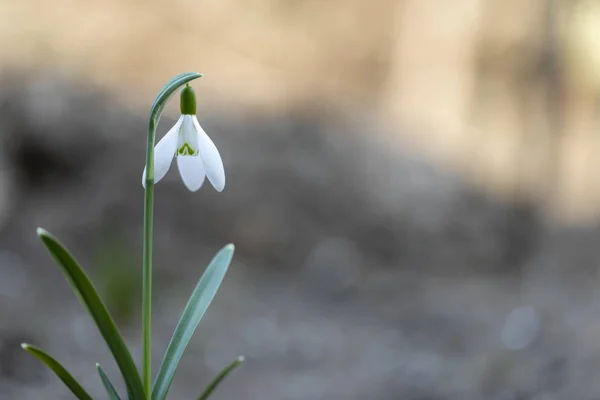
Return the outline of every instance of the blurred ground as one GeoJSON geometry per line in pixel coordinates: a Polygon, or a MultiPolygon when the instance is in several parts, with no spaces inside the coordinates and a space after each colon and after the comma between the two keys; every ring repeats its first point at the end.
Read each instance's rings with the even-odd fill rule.
{"type": "MultiPolygon", "coordinates": [[[[28,0],[24,2],[0,1],[0,385],[0,400],[69,399],[63,385],[18,347],[22,340],[39,344],[65,363],[94,395],[103,396],[93,363],[99,361],[115,379],[118,375],[98,334],[34,234],[37,225],[52,231],[73,250],[97,282],[139,359],[141,355],[138,314],[145,122],[148,105],[163,81],[184,70],[198,70],[207,76],[194,84],[199,95],[199,118],[223,154],[228,182],[221,195],[207,187],[195,195],[186,191],[174,170],[159,185],[156,208],[156,292],[155,327],[156,367],[188,295],[212,255],[226,242],[236,243],[235,262],[179,369],[170,398],[193,399],[212,375],[239,353],[248,361],[216,394],[214,399],[550,400],[599,398],[600,334],[599,262],[600,160],[597,129],[599,1],[377,0],[373,2],[273,0],[202,2],[88,2],[28,0]]],[[[159,138],[177,114],[174,101],[160,125],[159,138]]]]}

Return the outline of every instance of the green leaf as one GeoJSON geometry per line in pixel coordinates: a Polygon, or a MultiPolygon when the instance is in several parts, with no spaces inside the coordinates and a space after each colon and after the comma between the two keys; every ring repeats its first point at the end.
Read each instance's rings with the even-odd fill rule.
{"type": "Polygon", "coordinates": [[[244,362],[244,358],[245,357],[241,356],[237,358],[230,364],[219,373],[215,378],[208,386],[198,399],[199,400],[206,400],[223,380],[235,369],[244,362]]]}
{"type": "Polygon", "coordinates": [[[29,344],[23,343],[22,348],[40,360],[56,374],[78,399],[83,400],[92,400],[92,397],[88,394],[68,371],[57,361],[51,356],[41,349],[29,344]]]}
{"type": "Polygon", "coordinates": [[[95,364],[103,384],[106,390],[110,400],[121,400],[116,391],[114,387],[110,381],[108,377],[102,368],[99,364],[95,364]]]}
{"type": "Polygon", "coordinates": [[[182,86],[189,82],[202,76],[202,74],[194,72],[186,72],[176,76],[166,83],[157,95],[151,107],[150,116],[150,120],[155,128],[158,124],[159,120],[166,104],[171,96],[182,86]]]}
{"type": "Polygon", "coordinates": [[[200,279],[191,296],[184,310],[165,353],[152,392],[151,400],[164,400],[174,377],[175,371],[184,351],[201,319],[215,296],[229,266],[234,252],[234,244],[229,244],[219,251],[213,259],[200,279]]]}
{"type": "Polygon", "coordinates": [[[38,228],[37,233],[40,238],[60,268],[76,294],[94,320],[99,330],[112,353],[124,379],[129,395],[135,399],[146,399],[145,394],[139,374],[130,353],[113,320],[87,275],[67,250],[58,240],[45,230],[38,228]]]}

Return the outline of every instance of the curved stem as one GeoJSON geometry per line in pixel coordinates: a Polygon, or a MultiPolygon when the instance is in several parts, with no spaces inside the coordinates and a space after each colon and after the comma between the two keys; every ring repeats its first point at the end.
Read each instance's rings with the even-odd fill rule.
{"type": "Polygon", "coordinates": [[[178,88],[192,80],[199,78],[201,74],[193,72],[188,72],[177,75],[173,78],[160,90],[151,107],[148,129],[146,164],[145,195],[144,206],[143,272],[142,305],[143,347],[143,385],[147,400],[151,398],[152,383],[151,374],[151,309],[152,287],[152,255],[153,231],[154,185],[154,149],[156,128],[167,101],[178,88]]]}
{"type": "Polygon", "coordinates": [[[156,128],[154,122],[151,118],[148,129],[146,165],[146,171],[144,208],[143,273],[142,305],[143,345],[143,383],[147,398],[150,399],[152,381],[151,376],[151,321],[152,277],[152,260],[153,226],[154,190],[154,152],[155,132],[156,128]]]}

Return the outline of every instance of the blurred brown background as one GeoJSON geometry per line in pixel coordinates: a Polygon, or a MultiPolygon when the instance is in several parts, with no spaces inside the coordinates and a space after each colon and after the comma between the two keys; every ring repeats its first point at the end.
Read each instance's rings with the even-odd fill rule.
{"type": "Polygon", "coordinates": [[[598,216],[599,195],[596,94],[600,79],[597,29],[600,7],[596,1],[541,0],[496,2],[480,0],[434,1],[348,1],[272,0],[201,2],[184,1],[139,3],[134,1],[72,2],[62,0],[51,3],[32,0],[2,4],[2,68],[33,71],[49,67],[62,70],[74,79],[112,89],[142,106],[164,80],[182,70],[197,69],[204,73],[202,102],[229,107],[237,106],[270,112],[295,107],[318,109],[334,107],[372,115],[391,126],[409,126],[404,132],[393,131],[399,146],[410,146],[434,155],[487,190],[509,197],[516,195],[542,201],[551,214],[565,221],[585,222],[598,216]],[[130,89],[118,91],[125,84],[130,89]]]}
{"type": "MultiPolygon", "coordinates": [[[[179,371],[172,398],[193,398],[201,385],[232,357],[246,353],[249,362],[215,395],[215,399],[592,399],[600,395],[595,372],[600,369],[599,227],[600,207],[600,132],[598,105],[600,82],[600,1],[592,0],[355,0],[87,1],[3,1],[0,9],[0,399],[70,398],[62,387],[17,348],[21,341],[35,341],[66,362],[95,394],[102,394],[92,363],[99,360],[114,377],[116,373],[98,336],[32,233],[39,224],[58,234],[91,269],[139,358],[138,304],[145,113],[159,87],[173,75],[190,69],[205,74],[194,85],[199,96],[199,119],[224,156],[228,184],[222,195],[207,187],[196,194],[187,193],[173,170],[157,188],[157,363],[191,286],[216,248],[232,240],[237,245],[236,262],[179,371]]],[[[161,124],[159,138],[178,113],[173,100],[161,124]]]]}

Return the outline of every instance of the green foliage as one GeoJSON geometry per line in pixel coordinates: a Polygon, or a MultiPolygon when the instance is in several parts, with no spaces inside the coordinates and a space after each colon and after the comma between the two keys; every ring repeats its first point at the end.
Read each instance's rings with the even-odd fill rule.
{"type": "Polygon", "coordinates": [[[121,400],[113,385],[112,384],[102,368],[99,364],[96,364],[96,366],[102,382],[106,390],[110,400],[121,400]]]}
{"type": "MultiPolygon", "coordinates": [[[[178,364],[196,328],[215,296],[223,280],[232,259],[234,250],[233,244],[227,245],[217,253],[198,282],[185,308],[164,356],[156,379],[153,386],[150,377],[151,339],[151,316],[153,201],[154,178],[153,169],[153,152],[155,129],[167,101],[181,86],[202,75],[197,73],[184,73],[170,80],[160,91],[151,107],[148,134],[147,168],[144,221],[143,297],[142,306],[143,332],[144,338],[143,381],[127,347],[111,315],[88,276],[67,249],[53,235],[38,227],[37,234],[59,267],[75,293],[96,324],[119,368],[126,386],[128,400],[164,400],[170,387],[178,364]]],[[[101,250],[100,267],[105,269],[106,291],[112,301],[122,305],[124,300],[128,308],[133,302],[130,297],[136,286],[130,278],[126,253],[118,246],[112,244],[101,250]]],[[[64,367],[41,349],[24,343],[23,348],[46,364],[80,400],[92,400],[90,396],[64,367]]],[[[226,377],[243,362],[243,358],[239,357],[221,372],[205,390],[199,400],[205,400],[226,377]]],[[[118,393],[101,367],[97,364],[97,370],[110,400],[120,400],[118,393]]]]}
{"type": "Polygon", "coordinates": [[[113,320],[89,278],[76,261],[61,243],[49,233],[38,227],[38,235],[60,268],[72,288],[95,322],[99,330],[112,353],[125,381],[128,392],[134,399],[144,399],[145,395],[139,374],[130,353],[113,320]]]}
{"type": "Polygon", "coordinates": [[[83,400],[92,400],[91,396],[87,393],[69,372],[57,361],[51,356],[41,349],[29,344],[23,343],[22,348],[40,360],[54,372],[65,384],[78,399],[83,400]]]}
{"type": "Polygon", "coordinates": [[[206,400],[223,380],[234,370],[241,365],[244,360],[243,356],[238,357],[230,364],[219,373],[207,387],[198,399],[199,400],[206,400]]]}
{"type": "Polygon", "coordinates": [[[172,337],[165,354],[152,390],[152,400],[164,400],[171,384],[174,376],[175,371],[184,351],[201,319],[212,301],[221,283],[230,264],[234,250],[234,246],[230,244],[224,247],[213,259],[200,279],[189,300],[185,308],[172,337]]]}

